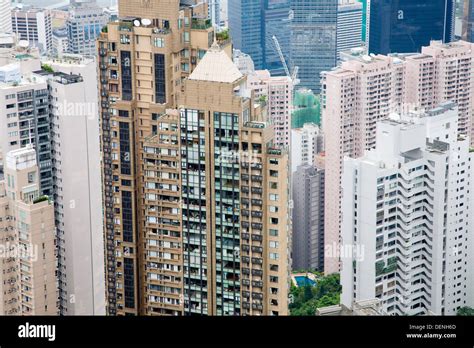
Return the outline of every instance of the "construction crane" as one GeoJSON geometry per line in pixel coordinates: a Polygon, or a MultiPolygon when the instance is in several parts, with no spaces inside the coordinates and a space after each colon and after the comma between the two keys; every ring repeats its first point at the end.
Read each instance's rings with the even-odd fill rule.
{"type": "Polygon", "coordinates": [[[295,66],[293,70],[293,73],[291,74],[287,64],[277,37],[273,35],[272,39],[274,43],[275,47],[280,59],[286,74],[291,80],[294,86],[298,85],[300,82],[300,80],[296,78],[300,67],[296,66],[295,66]]]}

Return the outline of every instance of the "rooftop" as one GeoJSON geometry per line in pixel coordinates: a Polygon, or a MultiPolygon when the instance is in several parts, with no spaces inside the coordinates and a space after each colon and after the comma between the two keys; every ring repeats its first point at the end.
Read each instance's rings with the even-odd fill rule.
{"type": "Polygon", "coordinates": [[[208,81],[226,83],[232,83],[242,78],[243,74],[238,69],[231,59],[219,46],[216,42],[215,42],[205,55],[191,74],[188,79],[193,80],[208,81]]]}

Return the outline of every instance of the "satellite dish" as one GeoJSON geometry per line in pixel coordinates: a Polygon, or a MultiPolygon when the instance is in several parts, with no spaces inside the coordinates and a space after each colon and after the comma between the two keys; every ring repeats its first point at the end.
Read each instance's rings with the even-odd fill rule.
{"type": "Polygon", "coordinates": [[[21,40],[18,42],[18,46],[21,48],[28,48],[29,46],[29,41],[25,40],[21,40]]]}
{"type": "Polygon", "coordinates": [[[134,20],[133,24],[134,24],[135,27],[139,27],[141,25],[139,20],[134,20]]]}
{"type": "Polygon", "coordinates": [[[141,20],[141,24],[144,26],[147,26],[151,25],[152,21],[149,19],[145,18],[141,20]]]}

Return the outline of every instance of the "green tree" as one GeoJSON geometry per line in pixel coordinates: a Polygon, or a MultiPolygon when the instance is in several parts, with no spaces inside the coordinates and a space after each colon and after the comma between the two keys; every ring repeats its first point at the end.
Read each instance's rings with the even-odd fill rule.
{"type": "Polygon", "coordinates": [[[460,316],[474,316],[474,308],[469,307],[465,306],[467,307],[462,307],[458,310],[457,315],[460,316]]]}

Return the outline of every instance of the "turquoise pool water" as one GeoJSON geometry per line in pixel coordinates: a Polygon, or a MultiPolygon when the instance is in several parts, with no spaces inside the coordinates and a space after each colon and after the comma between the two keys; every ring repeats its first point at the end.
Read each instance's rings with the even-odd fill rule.
{"type": "Polygon", "coordinates": [[[311,279],[306,276],[296,276],[295,279],[297,283],[297,286],[301,287],[302,286],[315,286],[316,284],[316,282],[315,281],[311,279]]]}

